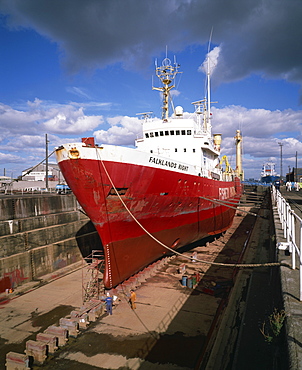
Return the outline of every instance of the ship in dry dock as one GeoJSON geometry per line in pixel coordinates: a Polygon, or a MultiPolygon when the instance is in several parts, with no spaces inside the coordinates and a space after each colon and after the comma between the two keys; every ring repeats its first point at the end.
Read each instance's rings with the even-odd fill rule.
{"type": "MultiPolygon", "coordinates": [[[[189,115],[184,113],[182,106],[176,106],[169,115],[170,92],[174,87],[174,81],[179,71],[179,65],[166,57],[160,66],[156,66],[156,74],[163,86],[154,88],[163,94],[162,118],[152,118],[150,111],[142,114],[142,137],[136,140],[135,148],[131,148],[111,145],[97,145],[93,138],[83,138],[82,142],[65,144],[56,149],[57,161],[66,180],[80,204],[95,226],[103,244],[105,259],[104,282],[105,288],[112,288],[165,254],[209,235],[217,234],[229,228],[232,223],[241,194],[241,166],[237,165],[235,172],[231,171],[227,165],[227,171],[223,170],[220,155],[221,135],[212,135],[210,103],[210,72],[207,73],[207,98],[194,102],[195,112],[189,115]]],[[[242,138],[238,130],[235,139],[239,147],[242,138]]]]}

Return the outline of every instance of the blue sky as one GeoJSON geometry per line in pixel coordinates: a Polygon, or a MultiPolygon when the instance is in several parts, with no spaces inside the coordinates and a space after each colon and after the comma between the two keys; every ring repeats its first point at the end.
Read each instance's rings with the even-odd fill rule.
{"type": "Polygon", "coordinates": [[[192,102],[204,97],[204,75],[199,68],[206,58],[209,36],[213,28],[212,46],[212,100],[217,102],[212,109],[212,130],[223,134],[222,152],[228,155],[234,165],[235,151],[233,138],[237,129],[242,129],[245,177],[259,178],[262,164],[269,159],[276,161],[276,168],[280,172],[280,147],[278,143],[283,143],[283,174],[296,163],[295,157],[298,152],[298,167],[302,167],[302,146],[301,142],[302,124],[301,95],[302,69],[302,3],[298,0],[255,0],[251,1],[229,0],[227,8],[223,0],[153,0],[84,0],[0,0],[0,175],[17,176],[25,169],[40,162],[45,157],[45,133],[49,134],[49,152],[64,142],[77,141],[82,137],[95,136],[98,143],[132,145],[141,130],[135,113],[151,111],[160,118],[161,104],[158,92],[152,91],[152,74],[154,86],[159,86],[154,75],[154,60],[161,61],[168,47],[168,56],[173,59],[175,54],[183,72],[177,82],[173,104],[183,106],[185,111],[192,112],[192,102]]]}

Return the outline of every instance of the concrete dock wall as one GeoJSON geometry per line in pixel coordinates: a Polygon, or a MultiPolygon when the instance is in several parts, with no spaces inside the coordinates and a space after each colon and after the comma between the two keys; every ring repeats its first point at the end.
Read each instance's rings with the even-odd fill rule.
{"type": "Polygon", "coordinates": [[[40,195],[24,196],[4,197],[0,198],[0,221],[25,218],[32,217],[36,217],[42,215],[47,215],[53,213],[63,212],[70,211],[75,211],[77,207],[77,202],[75,198],[72,194],[64,196],[59,196],[55,195],[40,195]]]}
{"type": "Polygon", "coordinates": [[[29,281],[37,279],[46,274],[52,273],[62,268],[81,260],[82,256],[79,246],[79,237],[85,245],[85,228],[89,221],[88,217],[79,211],[77,201],[72,194],[62,196],[54,194],[55,195],[38,195],[0,198],[0,292],[10,289],[29,281]]]}

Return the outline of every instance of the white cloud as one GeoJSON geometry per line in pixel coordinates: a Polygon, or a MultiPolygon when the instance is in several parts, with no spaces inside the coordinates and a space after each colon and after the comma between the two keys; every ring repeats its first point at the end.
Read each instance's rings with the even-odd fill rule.
{"type": "Polygon", "coordinates": [[[38,99],[33,102],[27,102],[27,110],[19,110],[0,103],[0,127],[3,132],[3,138],[14,134],[21,135],[30,132],[33,134],[44,133],[79,134],[86,131],[92,130],[103,123],[103,116],[92,116],[85,115],[83,106],[77,107],[71,104],[63,105],[45,103],[38,99]]]}
{"type": "Polygon", "coordinates": [[[227,107],[219,109],[212,107],[213,118],[212,119],[213,130],[227,136],[232,132],[238,129],[242,130],[243,135],[255,138],[270,138],[283,133],[287,135],[295,133],[297,135],[301,137],[302,135],[302,111],[296,111],[289,109],[282,111],[277,110],[273,111],[262,109],[249,109],[239,106],[227,106],[227,107]]]}
{"type": "Polygon", "coordinates": [[[125,145],[133,145],[136,138],[141,135],[142,131],[142,125],[140,120],[136,117],[120,116],[112,117],[107,119],[108,123],[112,126],[106,131],[104,130],[100,130],[93,132],[98,142],[106,144],[125,145]]]}
{"type": "Polygon", "coordinates": [[[208,70],[209,70],[210,75],[214,72],[216,65],[217,67],[219,55],[221,50],[221,48],[217,46],[218,47],[215,47],[207,54],[205,59],[203,63],[199,66],[198,71],[202,72],[206,74],[207,74],[208,70]]]}
{"type": "Polygon", "coordinates": [[[24,163],[24,158],[23,158],[19,156],[8,153],[1,153],[0,151],[0,164],[2,164],[6,165],[8,163],[24,163]]]}
{"type": "Polygon", "coordinates": [[[89,100],[91,100],[91,98],[86,90],[86,89],[74,86],[72,87],[68,87],[67,86],[66,91],[77,96],[82,97],[80,98],[85,98],[89,100]]]}
{"type": "Polygon", "coordinates": [[[69,112],[68,108],[64,113],[58,112],[56,116],[44,122],[43,126],[46,132],[56,133],[73,134],[78,134],[95,129],[98,126],[103,123],[103,116],[85,116],[81,107],[79,110],[75,111],[72,108],[69,112]]]}
{"type": "MultiPolygon", "coordinates": [[[[89,136],[94,135],[98,144],[134,145],[135,139],[142,136],[142,122],[138,117],[120,116],[109,117],[86,115],[83,108],[69,104],[65,105],[51,104],[37,99],[33,102],[28,102],[26,111],[18,110],[6,105],[0,105],[0,149],[1,153],[0,162],[6,165],[10,163],[19,163],[19,158],[33,161],[29,165],[42,159],[45,154],[45,133],[48,133],[48,138],[50,142],[50,150],[63,143],[79,141],[81,136],[89,136]],[[100,124],[103,128],[99,129],[100,124]]],[[[245,170],[249,177],[259,178],[262,164],[272,157],[278,163],[280,152],[279,141],[283,144],[283,162],[284,169],[295,165],[295,152],[302,153],[302,144],[300,140],[302,136],[302,111],[294,111],[290,109],[282,111],[273,111],[262,109],[249,109],[239,106],[228,106],[220,109],[213,107],[212,124],[214,133],[222,133],[222,153],[228,155],[233,167],[235,159],[235,152],[234,137],[237,129],[241,129],[243,136],[243,149],[245,170]]],[[[188,117],[186,111],[183,116],[188,117]]]]}

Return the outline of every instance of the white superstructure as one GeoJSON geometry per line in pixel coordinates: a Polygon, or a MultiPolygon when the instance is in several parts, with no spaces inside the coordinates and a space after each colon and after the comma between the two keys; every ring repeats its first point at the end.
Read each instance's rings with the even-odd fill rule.
{"type": "Polygon", "coordinates": [[[142,113],[143,125],[143,138],[136,140],[136,146],[138,150],[165,157],[171,159],[191,164],[196,167],[196,173],[203,177],[214,178],[218,180],[222,180],[222,171],[219,164],[220,147],[221,135],[218,135],[219,139],[214,142],[212,138],[209,105],[206,99],[192,103],[195,107],[195,112],[190,115],[184,115],[182,106],[175,107],[173,114],[169,117],[168,105],[170,96],[169,92],[175,85],[170,85],[178,72],[178,65],[175,61],[173,67],[169,58],[165,58],[161,66],[156,68],[156,74],[162,82],[163,86],[159,88],[152,88],[163,92],[163,108],[162,119],[151,118],[151,112],[142,113]]]}

